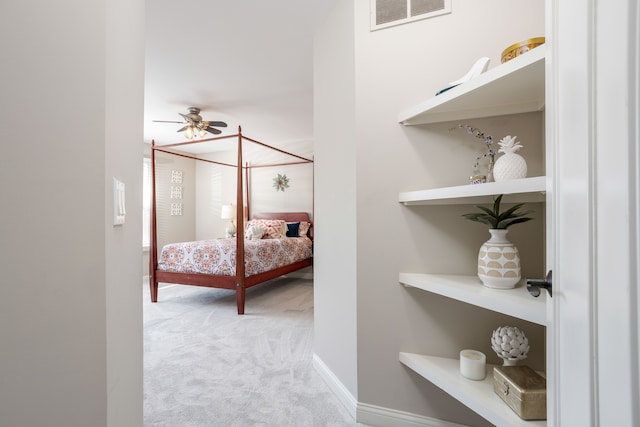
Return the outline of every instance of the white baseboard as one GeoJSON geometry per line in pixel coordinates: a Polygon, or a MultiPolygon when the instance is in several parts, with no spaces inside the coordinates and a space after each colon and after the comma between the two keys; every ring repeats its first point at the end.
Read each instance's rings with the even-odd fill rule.
{"type": "Polygon", "coordinates": [[[315,353],[313,356],[313,366],[339,400],[340,400],[356,422],[365,424],[369,426],[382,427],[467,427],[463,425],[405,412],[358,402],[350,392],[315,353]]]}
{"type": "Polygon", "coordinates": [[[331,390],[342,403],[353,418],[356,419],[356,413],[357,401],[349,391],[317,355],[314,352],[313,359],[313,365],[315,369],[327,384],[331,390]]]}
{"type": "Polygon", "coordinates": [[[379,427],[469,427],[463,425],[433,418],[396,410],[392,409],[375,406],[362,403],[358,403],[356,421],[367,425],[379,427]]]}

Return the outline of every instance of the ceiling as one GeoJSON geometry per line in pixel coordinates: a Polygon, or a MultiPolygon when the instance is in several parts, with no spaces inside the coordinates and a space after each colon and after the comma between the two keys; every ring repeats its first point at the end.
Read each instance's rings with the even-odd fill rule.
{"type": "Polygon", "coordinates": [[[181,124],[154,123],[153,120],[182,120],[178,113],[186,114],[188,107],[199,107],[204,120],[224,121],[228,124],[221,135],[234,134],[240,125],[244,135],[276,147],[289,149],[299,143],[310,146],[313,136],[313,34],[335,0],[157,0],[146,1],[146,45],[144,123],[144,142],[154,141],[158,144],[185,141],[183,134],[176,132],[181,124]]]}

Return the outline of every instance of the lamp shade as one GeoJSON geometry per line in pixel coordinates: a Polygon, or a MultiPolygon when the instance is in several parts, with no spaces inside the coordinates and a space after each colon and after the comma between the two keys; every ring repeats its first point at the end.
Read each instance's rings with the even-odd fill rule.
{"type": "Polygon", "coordinates": [[[222,207],[221,214],[221,218],[224,219],[235,219],[236,215],[236,212],[235,205],[223,205],[222,207]]]}

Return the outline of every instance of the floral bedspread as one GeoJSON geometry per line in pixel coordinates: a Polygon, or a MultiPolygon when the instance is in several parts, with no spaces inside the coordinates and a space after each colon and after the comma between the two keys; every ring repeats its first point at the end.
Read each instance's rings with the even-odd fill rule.
{"type": "MultiPolygon", "coordinates": [[[[176,243],[165,245],[162,250],[158,263],[158,270],[174,272],[232,276],[235,275],[236,260],[236,239],[216,239],[199,241],[176,243]]],[[[245,270],[246,276],[250,276],[294,263],[312,257],[312,241],[306,237],[289,237],[278,239],[248,239],[244,241],[245,249],[245,270]]]]}

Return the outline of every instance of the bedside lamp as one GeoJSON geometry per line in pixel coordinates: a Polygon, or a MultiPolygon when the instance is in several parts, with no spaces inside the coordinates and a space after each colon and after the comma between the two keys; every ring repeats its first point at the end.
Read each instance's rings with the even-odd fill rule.
{"type": "Polygon", "coordinates": [[[221,218],[224,219],[228,219],[229,222],[226,228],[226,234],[228,238],[235,236],[236,232],[236,227],[234,223],[234,220],[236,216],[236,210],[235,205],[222,205],[221,218]]]}

